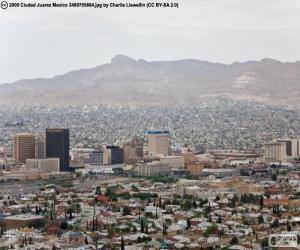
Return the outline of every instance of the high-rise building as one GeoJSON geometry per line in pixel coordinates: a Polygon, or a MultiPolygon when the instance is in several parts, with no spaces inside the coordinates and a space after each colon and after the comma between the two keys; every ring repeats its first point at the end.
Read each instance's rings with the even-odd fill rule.
{"type": "Polygon", "coordinates": [[[107,145],[104,151],[104,153],[103,160],[104,164],[121,164],[124,162],[124,158],[123,149],[118,146],[113,145],[109,145],[108,147],[107,145]]]}
{"type": "Polygon", "coordinates": [[[266,163],[277,162],[285,162],[287,157],[286,151],[287,151],[285,142],[269,142],[271,143],[266,143],[264,146],[264,155],[265,161],[266,163]]]}
{"type": "Polygon", "coordinates": [[[133,139],[123,144],[124,156],[124,163],[129,164],[134,164],[143,159],[143,142],[137,138],[133,138],[133,139]]]}
{"type": "Polygon", "coordinates": [[[13,155],[14,161],[25,164],[26,163],[26,159],[30,159],[35,157],[35,136],[34,134],[26,133],[19,133],[14,136],[13,143],[13,155]]]}
{"type": "Polygon", "coordinates": [[[72,171],[69,165],[69,129],[46,129],[46,157],[49,158],[59,158],[59,163],[60,165],[59,170],[62,172],[72,171]]]}
{"type": "Polygon", "coordinates": [[[151,156],[162,156],[169,155],[170,149],[170,136],[169,131],[149,131],[147,132],[148,144],[148,155],[151,156]]]}
{"type": "Polygon", "coordinates": [[[36,138],[35,147],[35,158],[38,159],[42,159],[46,158],[46,141],[44,137],[38,137],[36,138]]]}
{"type": "Polygon", "coordinates": [[[96,150],[92,151],[89,155],[89,159],[90,165],[102,165],[103,163],[103,154],[104,154],[103,150],[96,150]]]}
{"type": "Polygon", "coordinates": [[[286,144],[286,154],[287,158],[291,159],[295,159],[295,158],[299,157],[298,149],[298,145],[299,141],[298,139],[279,139],[275,140],[278,142],[282,142],[286,144]]]}
{"type": "Polygon", "coordinates": [[[203,170],[204,166],[205,165],[201,162],[199,160],[192,152],[188,152],[184,154],[183,155],[184,159],[184,163],[185,167],[190,173],[190,174],[194,176],[198,176],[202,175],[203,170]]]}

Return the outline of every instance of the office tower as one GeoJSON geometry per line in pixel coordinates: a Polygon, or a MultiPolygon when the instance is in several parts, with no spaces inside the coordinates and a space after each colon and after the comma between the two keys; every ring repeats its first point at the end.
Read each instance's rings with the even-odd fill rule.
{"type": "Polygon", "coordinates": [[[266,163],[277,162],[285,162],[287,157],[286,151],[286,143],[284,142],[269,142],[271,143],[266,143],[264,146],[264,155],[265,161],[266,163]]]}
{"type": "Polygon", "coordinates": [[[185,167],[190,173],[190,174],[194,176],[198,176],[202,175],[203,170],[204,166],[205,165],[201,162],[199,160],[193,153],[189,152],[184,154],[183,155],[184,159],[184,163],[185,167]]]}
{"type": "Polygon", "coordinates": [[[106,146],[104,153],[104,164],[122,164],[124,162],[123,149],[118,146],[110,145],[108,146],[106,146]]]}
{"type": "Polygon", "coordinates": [[[123,144],[124,156],[124,163],[129,164],[134,164],[143,159],[143,145],[142,141],[137,138],[133,138],[133,139],[123,144]]]}
{"type": "Polygon", "coordinates": [[[295,158],[299,157],[298,150],[298,143],[299,143],[298,139],[277,139],[276,142],[282,142],[286,144],[286,152],[287,158],[291,159],[295,159],[295,158]]]}
{"type": "Polygon", "coordinates": [[[69,165],[69,129],[46,129],[46,157],[49,158],[59,158],[60,162],[60,171],[63,172],[71,171],[71,169],[69,165]]]}
{"type": "Polygon", "coordinates": [[[13,143],[13,155],[14,161],[25,164],[26,163],[26,159],[33,158],[35,157],[35,136],[34,134],[26,133],[19,133],[14,136],[13,143]]]}
{"type": "Polygon", "coordinates": [[[148,131],[147,135],[148,139],[148,155],[151,156],[158,156],[169,155],[170,149],[170,138],[169,131],[148,131]]]}
{"type": "Polygon", "coordinates": [[[96,150],[92,152],[89,155],[90,166],[91,165],[102,165],[103,163],[103,154],[104,154],[103,150],[96,150]]]}
{"type": "Polygon", "coordinates": [[[36,138],[35,147],[35,158],[38,159],[42,159],[46,158],[46,141],[44,137],[38,137],[36,138]]]}

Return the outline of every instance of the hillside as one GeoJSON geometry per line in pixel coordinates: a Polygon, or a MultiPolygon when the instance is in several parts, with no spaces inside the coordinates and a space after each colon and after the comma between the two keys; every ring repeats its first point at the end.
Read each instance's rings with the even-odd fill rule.
{"type": "Polygon", "coordinates": [[[256,101],[271,104],[298,104],[300,100],[300,62],[290,63],[285,63],[271,59],[264,59],[260,61],[250,61],[243,63],[234,63],[229,65],[189,59],[174,61],[162,61],[148,62],[144,60],[135,60],[126,56],[119,55],[112,58],[111,62],[89,69],[84,69],[73,71],[51,78],[24,79],[13,83],[0,85],[0,104],[19,105],[52,105],[50,106],[97,104],[128,105],[162,105],[185,104],[197,104],[208,98],[212,98],[219,95],[224,95],[234,99],[242,99],[256,101]]]}

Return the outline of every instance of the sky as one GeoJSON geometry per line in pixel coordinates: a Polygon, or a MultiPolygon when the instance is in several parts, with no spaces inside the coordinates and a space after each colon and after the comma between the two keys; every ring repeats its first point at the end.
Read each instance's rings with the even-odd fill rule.
{"type": "MultiPolygon", "coordinates": [[[[179,9],[162,8],[158,9],[125,8],[98,9],[62,8],[58,9],[50,8],[9,8],[5,10],[0,10],[0,43],[1,47],[0,62],[0,83],[7,83],[26,78],[51,77],[76,69],[88,68],[110,62],[111,58],[118,54],[123,54],[138,59],[153,60],[173,60],[191,58],[215,62],[230,63],[237,61],[260,60],[264,58],[272,58],[283,61],[300,61],[300,0],[168,0],[179,2],[179,9]]],[[[117,0],[127,2],[147,2],[144,0],[117,0]]],[[[21,2],[33,2],[39,0],[25,0],[21,2]]],[[[102,0],[95,0],[99,2],[110,2],[102,0]]],[[[41,3],[48,0],[40,0],[41,3]]]]}

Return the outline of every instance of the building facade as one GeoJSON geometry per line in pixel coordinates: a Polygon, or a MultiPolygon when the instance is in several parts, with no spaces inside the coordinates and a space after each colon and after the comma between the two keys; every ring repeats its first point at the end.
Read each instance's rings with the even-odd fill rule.
{"type": "Polygon", "coordinates": [[[165,164],[158,162],[152,162],[148,163],[137,163],[136,167],[134,169],[135,174],[138,176],[160,176],[169,174],[170,168],[167,164],[165,164]]]}
{"type": "Polygon", "coordinates": [[[24,164],[26,163],[26,159],[33,158],[35,158],[35,136],[34,134],[26,133],[15,134],[13,141],[13,155],[14,161],[20,163],[24,164]]]}
{"type": "Polygon", "coordinates": [[[38,137],[36,138],[35,147],[35,158],[38,159],[42,159],[46,158],[46,141],[44,137],[38,137]]]}
{"type": "Polygon", "coordinates": [[[124,161],[124,156],[123,149],[118,146],[112,145],[107,145],[104,151],[103,160],[104,164],[122,164],[124,161]]]}
{"type": "Polygon", "coordinates": [[[269,142],[271,143],[266,143],[264,146],[264,158],[266,163],[277,162],[285,162],[287,157],[286,153],[287,151],[285,142],[269,142]]]}
{"type": "Polygon", "coordinates": [[[59,158],[60,166],[59,170],[62,172],[67,172],[71,171],[71,169],[69,163],[69,129],[46,129],[46,157],[49,158],[59,158]]]}
{"type": "Polygon", "coordinates": [[[183,169],[184,167],[184,157],[182,156],[164,156],[160,158],[160,162],[164,164],[168,164],[170,168],[175,169],[183,169]]]}
{"type": "Polygon", "coordinates": [[[139,161],[143,159],[143,145],[142,141],[137,138],[135,138],[123,144],[124,156],[124,163],[127,164],[135,164],[139,161]]]}
{"type": "Polygon", "coordinates": [[[60,170],[59,158],[49,158],[45,159],[27,159],[26,162],[26,166],[33,169],[37,169],[43,172],[59,172],[60,170]]]}
{"type": "Polygon", "coordinates": [[[103,150],[96,150],[92,152],[91,152],[89,156],[89,159],[90,165],[102,165],[103,163],[103,154],[104,154],[103,150]]]}
{"type": "Polygon", "coordinates": [[[285,143],[286,151],[286,157],[289,159],[294,159],[299,157],[299,140],[297,139],[279,139],[275,141],[285,143]]]}
{"type": "Polygon", "coordinates": [[[169,155],[170,153],[170,136],[169,131],[149,131],[147,132],[148,144],[148,155],[151,156],[162,156],[169,155]]]}

